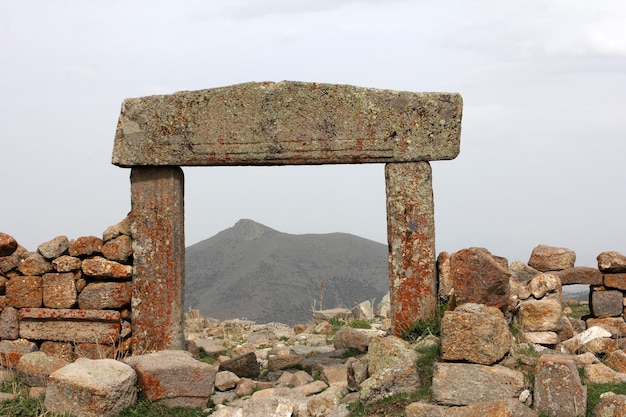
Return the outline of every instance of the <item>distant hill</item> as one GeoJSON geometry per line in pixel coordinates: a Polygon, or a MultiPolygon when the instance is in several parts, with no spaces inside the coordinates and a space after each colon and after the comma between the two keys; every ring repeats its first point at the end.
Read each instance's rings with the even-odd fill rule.
{"type": "Polygon", "coordinates": [[[323,308],[331,308],[341,306],[349,308],[362,301],[375,298],[378,302],[389,289],[388,276],[387,245],[345,233],[293,235],[281,232],[244,218],[231,227],[186,249],[186,308],[197,308],[205,315],[219,319],[244,318],[260,323],[279,322],[291,324],[308,322],[312,319],[311,304],[315,299],[319,309],[320,283],[324,281],[323,308]]]}

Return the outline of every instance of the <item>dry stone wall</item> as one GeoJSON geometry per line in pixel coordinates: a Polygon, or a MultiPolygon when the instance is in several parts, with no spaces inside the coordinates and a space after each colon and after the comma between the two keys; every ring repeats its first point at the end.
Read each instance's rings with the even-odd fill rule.
{"type": "Polygon", "coordinates": [[[25,351],[40,350],[69,361],[79,357],[95,359],[119,357],[128,354],[131,339],[130,312],[132,289],[133,254],[129,220],[125,219],[119,223],[106,229],[101,237],[86,236],[71,240],[64,236],[59,236],[38,246],[37,251],[30,252],[9,235],[0,232],[0,354],[2,365],[11,365],[11,356],[21,349],[25,351]]]}

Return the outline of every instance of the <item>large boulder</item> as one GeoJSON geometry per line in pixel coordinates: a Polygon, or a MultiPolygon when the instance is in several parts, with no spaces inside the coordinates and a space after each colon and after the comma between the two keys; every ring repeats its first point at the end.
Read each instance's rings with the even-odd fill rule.
{"type": "Polygon", "coordinates": [[[521,372],[499,365],[488,366],[475,364],[438,362],[434,366],[432,386],[433,400],[439,404],[448,405],[463,405],[509,398],[517,398],[524,389],[524,376],[521,372]]]}
{"type": "Polygon", "coordinates": [[[531,267],[542,272],[557,271],[574,267],[576,256],[575,252],[570,249],[557,247],[553,247],[545,245],[539,245],[533,249],[528,264],[531,267]]]}
{"type": "Polygon", "coordinates": [[[537,412],[556,417],[579,417],[586,416],[587,388],[582,384],[574,358],[566,355],[555,355],[547,354],[542,356],[537,360],[535,368],[534,397],[534,407],[537,412]]]}
{"type": "Polygon", "coordinates": [[[614,251],[608,251],[600,253],[597,257],[598,269],[603,273],[626,273],[626,256],[618,252],[614,251]]]}
{"type": "Polygon", "coordinates": [[[19,381],[29,386],[45,386],[48,377],[52,373],[69,364],[66,360],[52,356],[40,351],[33,352],[23,355],[19,360],[16,366],[16,371],[19,381]]]}
{"type": "Polygon", "coordinates": [[[508,309],[509,297],[509,272],[505,261],[493,255],[484,248],[469,248],[453,253],[450,260],[450,271],[457,305],[465,303],[475,303],[493,306],[502,310],[508,309]]]}
{"type": "Polygon", "coordinates": [[[117,415],[125,408],[133,404],[136,400],[136,384],[137,376],[131,367],[121,362],[110,359],[93,360],[81,358],[49,375],[44,404],[45,409],[53,413],[66,414],[76,417],[113,417],[117,415]]]}
{"type": "Polygon", "coordinates": [[[125,359],[124,362],[133,367],[137,373],[139,386],[143,396],[154,402],[158,402],[170,407],[204,408],[213,390],[217,367],[195,360],[186,351],[165,350],[143,355],[132,356],[125,359]]]}
{"type": "Polygon", "coordinates": [[[480,304],[468,303],[458,307],[453,311],[445,312],[441,322],[441,359],[449,361],[467,361],[473,363],[488,365],[495,363],[504,357],[511,347],[512,339],[508,324],[503,314],[499,309],[480,304]]]}

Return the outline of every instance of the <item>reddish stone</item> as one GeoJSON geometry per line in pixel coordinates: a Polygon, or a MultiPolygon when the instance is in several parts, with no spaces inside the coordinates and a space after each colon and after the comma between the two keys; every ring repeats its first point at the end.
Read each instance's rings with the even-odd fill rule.
{"type": "Polygon", "coordinates": [[[118,343],[121,325],[119,312],[110,310],[87,310],[65,309],[21,308],[18,313],[20,320],[20,337],[32,340],[47,340],[80,343],[88,343],[111,344],[118,343]]]}
{"type": "Polygon", "coordinates": [[[132,254],[132,239],[126,235],[122,235],[106,242],[103,246],[102,252],[105,257],[110,260],[119,262],[124,263],[129,259],[132,254]]]}
{"type": "Polygon", "coordinates": [[[598,268],[601,272],[606,273],[626,273],[626,256],[618,252],[612,251],[607,251],[599,254],[597,258],[598,264],[598,268]]]}
{"type": "Polygon", "coordinates": [[[82,270],[85,275],[102,278],[119,279],[126,279],[132,277],[133,268],[129,265],[123,265],[117,262],[105,259],[105,258],[97,256],[92,258],[82,260],[82,270]]]}
{"type": "Polygon", "coordinates": [[[41,307],[43,298],[43,291],[42,278],[38,276],[23,276],[11,278],[6,284],[6,298],[7,305],[17,308],[29,307],[36,308],[41,307]]]}
{"type": "Polygon", "coordinates": [[[94,255],[101,254],[103,243],[102,239],[94,236],[84,236],[77,239],[70,243],[69,252],[70,256],[89,256],[94,255]]]}
{"type": "Polygon", "coordinates": [[[73,307],[76,303],[77,299],[77,293],[75,283],[74,274],[70,272],[71,273],[48,273],[43,276],[43,306],[49,308],[68,309],[73,307]]]}
{"type": "Polygon", "coordinates": [[[614,274],[604,274],[603,278],[604,286],[610,288],[614,288],[622,290],[626,290],[626,273],[616,273],[614,274]]]}
{"type": "Polygon", "coordinates": [[[469,302],[496,307],[502,310],[508,309],[510,287],[509,280],[510,273],[494,257],[490,252],[482,248],[467,248],[451,254],[451,271],[455,297],[458,305],[469,302]]]}
{"type": "Polygon", "coordinates": [[[140,354],[147,351],[171,349],[184,349],[183,315],[185,250],[184,229],[184,201],[183,194],[184,176],[181,167],[138,167],[131,170],[131,198],[132,206],[131,217],[135,251],[133,255],[133,293],[132,298],[133,354],[140,354]]]}
{"type": "Polygon", "coordinates": [[[0,257],[10,256],[18,247],[17,241],[11,236],[5,233],[0,232],[0,257]]]}
{"type": "Polygon", "coordinates": [[[65,253],[69,248],[69,239],[65,236],[59,236],[49,241],[43,243],[38,246],[38,252],[43,256],[48,259],[53,259],[58,257],[65,253]]]}
{"type": "Polygon", "coordinates": [[[624,296],[621,291],[613,290],[597,291],[599,290],[592,290],[590,296],[590,303],[589,305],[591,313],[594,317],[600,318],[621,316],[623,311],[623,300],[624,296]]]}
{"type": "Polygon", "coordinates": [[[10,271],[16,269],[19,264],[19,260],[14,256],[6,256],[4,257],[0,257],[0,273],[5,273],[10,271]]]}
{"type": "Polygon", "coordinates": [[[35,352],[37,349],[37,345],[33,342],[22,339],[16,340],[0,340],[0,365],[4,367],[14,369],[22,356],[28,353],[35,352]]]}
{"type": "Polygon", "coordinates": [[[432,189],[432,171],[429,162],[401,163],[388,163],[385,167],[389,253],[389,272],[392,327],[395,335],[401,336],[403,332],[411,327],[415,321],[424,320],[434,317],[436,311],[437,291],[435,248],[434,207],[432,189]]]}
{"type": "Polygon", "coordinates": [[[565,269],[574,267],[576,256],[575,252],[571,249],[547,246],[545,245],[539,245],[533,249],[528,265],[537,270],[543,272],[564,270],[565,269]]]}
{"type": "Polygon", "coordinates": [[[605,318],[590,318],[586,320],[586,327],[589,328],[595,326],[601,327],[609,332],[616,337],[620,337],[626,336],[626,323],[622,317],[607,317],[605,318]]]}
{"type": "Polygon", "coordinates": [[[437,266],[438,284],[438,295],[440,299],[447,301],[452,293],[453,291],[453,285],[451,273],[450,263],[451,255],[447,252],[441,252],[437,258],[437,266]]]}
{"type": "Polygon", "coordinates": [[[116,351],[116,347],[112,345],[107,345],[92,343],[77,343],[74,350],[76,358],[99,359],[115,359],[116,351]]]}
{"type": "Polygon", "coordinates": [[[39,350],[51,356],[59,358],[64,360],[68,362],[73,362],[75,358],[73,346],[70,342],[66,342],[45,341],[41,343],[39,350]]]}
{"type": "Polygon", "coordinates": [[[115,238],[121,235],[131,236],[131,230],[130,228],[131,224],[130,219],[127,217],[115,225],[109,226],[103,233],[103,241],[106,242],[115,238]]]}
{"type": "Polygon", "coordinates": [[[0,339],[7,340],[13,340],[18,339],[19,335],[19,327],[18,310],[12,307],[4,308],[0,314],[0,339]]]}
{"type": "Polygon", "coordinates": [[[576,284],[593,285],[602,285],[602,273],[597,268],[583,267],[574,267],[552,272],[550,273],[559,277],[562,285],[576,284]]]}
{"type": "Polygon", "coordinates": [[[535,369],[534,394],[534,409],[539,413],[550,415],[566,417],[581,417],[586,415],[587,390],[581,381],[575,361],[571,356],[546,354],[540,357],[537,361],[535,369]]]}
{"type": "Polygon", "coordinates": [[[52,261],[52,263],[57,272],[68,272],[80,270],[81,266],[81,262],[80,258],[66,255],[62,255],[52,261]]]}
{"type": "Polygon", "coordinates": [[[27,257],[20,262],[18,266],[18,270],[24,275],[42,275],[49,272],[53,269],[52,264],[47,261],[43,256],[37,253],[32,253],[27,257]]]}
{"type": "Polygon", "coordinates": [[[95,282],[87,285],[81,292],[78,298],[79,309],[91,310],[119,309],[130,304],[132,292],[132,287],[130,282],[116,283],[118,282],[95,282]]]}

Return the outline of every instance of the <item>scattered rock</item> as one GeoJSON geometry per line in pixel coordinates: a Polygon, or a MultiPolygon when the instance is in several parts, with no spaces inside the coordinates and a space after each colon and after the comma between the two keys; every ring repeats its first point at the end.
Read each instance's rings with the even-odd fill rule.
{"type": "Polygon", "coordinates": [[[533,249],[531,256],[528,262],[529,266],[542,272],[557,271],[574,267],[576,256],[575,252],[570,249],[543,245],[539,245],[533,249]]]}

